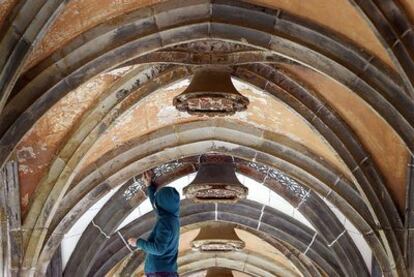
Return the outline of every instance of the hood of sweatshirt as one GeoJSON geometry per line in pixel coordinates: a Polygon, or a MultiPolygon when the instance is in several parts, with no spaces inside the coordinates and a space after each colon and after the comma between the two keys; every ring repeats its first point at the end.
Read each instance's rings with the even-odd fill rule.
{"type": "Polygon", "coordinates": [[[160,189],[155,193],[155,199],[156,209],[159,216],[172,216],[179,217],[180,201],[180,196],[176,189],[172,187],[164,187],[160,189]]]}

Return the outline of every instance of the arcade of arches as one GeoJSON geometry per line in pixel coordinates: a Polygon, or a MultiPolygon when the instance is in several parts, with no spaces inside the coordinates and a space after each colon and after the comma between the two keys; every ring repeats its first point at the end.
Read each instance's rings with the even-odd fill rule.
{"type": "MultiPolygon", "coordinates": [[[[155,218],[143,191],[141,175],[151,169],[158,184],[176,187],[181,194],[181,227],[178,265],[180,276],[414,276],[414,0],[24,0],[2,0],[0,7],[0,276],[142,276],[144,255],[126,245],[125,238],[148,235],[155,218]],[[250,101],[246,110],[223,116],[198,115],[177,110],[172,100],[187,88],[198,69],[224,67],[238,92],[250,101]],[[247,197],[235,203],[197,203],[182,193],[200,169],[202,157],[215,157],[224,166],[232,165],[240,182],[249,189],[247,197]],[[203,231],[213,228],[231,230],[244,246],[236,251],[203,251],[194,249],[193,243],[203,231]]],[[[220,233],[210,231],[209,236],[220,240],[220,233]]]]}

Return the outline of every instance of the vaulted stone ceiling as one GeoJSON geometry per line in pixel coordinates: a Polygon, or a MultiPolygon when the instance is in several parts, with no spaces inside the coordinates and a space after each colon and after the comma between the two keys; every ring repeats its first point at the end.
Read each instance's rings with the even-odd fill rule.
{"type": "Polygon", "coordinates": [[[0,2],[0,166],[2,170],[1,210],[2,272],[17,276],[90,276],[142,274],[142,252],[130,253],[121,238],[145,233],[153,221],[152,213],[138,216],[126,225],[125,218],[144,203],[145,196],[137,187],[137,180],[146,170],[159,170],[161,183],[166,185],[199,169],[199,155],[213,152],[233,157],[237,172],[254,180],[255,185],[284,198],[309,224],[281,212],[276,203],[252,198],[233,205],[201,205],[182,200],[182,231],[179,263],[182,276],[205,276],[209,269],[226,268],[236,276],[367,276],[414,276],[414,0],[258,0],[246,1],[224,0],[48,0],[11,0],[0,2]],[[173,98],[186,88],[196,69],[210,64],[226,66],[237,89],[251,101],[247,110],[227,117],[201,117],[180,112],[172,105],[173,98]],[[189,244],[200,228],[213,221],[232,224],[248,246],[241,253],[219,254],[191,252],[189,244]],[[66,264],[62,263],[64,236],[104,197],[106,202],[79,233],[80,237],[66,264]],[[360,240],[350,231],[351,225],[360,240]]]}

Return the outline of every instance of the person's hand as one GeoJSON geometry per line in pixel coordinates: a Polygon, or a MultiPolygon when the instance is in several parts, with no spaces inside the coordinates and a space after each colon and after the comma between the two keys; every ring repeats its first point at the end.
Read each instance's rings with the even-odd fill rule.
{"type": "Polygon", "coordinates": [[[150,185],[152,180],[154,176],[154,172],[153,174],[152,170],[151,170],[144,172],[142,175],[142,179],[146,184],[147,186],[150,185]]]}
{"type": "Polygon", "coordinates": [[[138,238],[129,238],[128,240],[128,244],[131,246],[136,247],[137,239],[138,238]]]}

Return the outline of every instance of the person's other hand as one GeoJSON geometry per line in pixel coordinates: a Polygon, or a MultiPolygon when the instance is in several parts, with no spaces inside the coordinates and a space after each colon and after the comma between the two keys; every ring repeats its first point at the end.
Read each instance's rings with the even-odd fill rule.
{"type": "Polygon", "coordinates": [[[128,240],[128,244],[131,246],[136,247],[137,238],[129,238],[128,240]]]}

